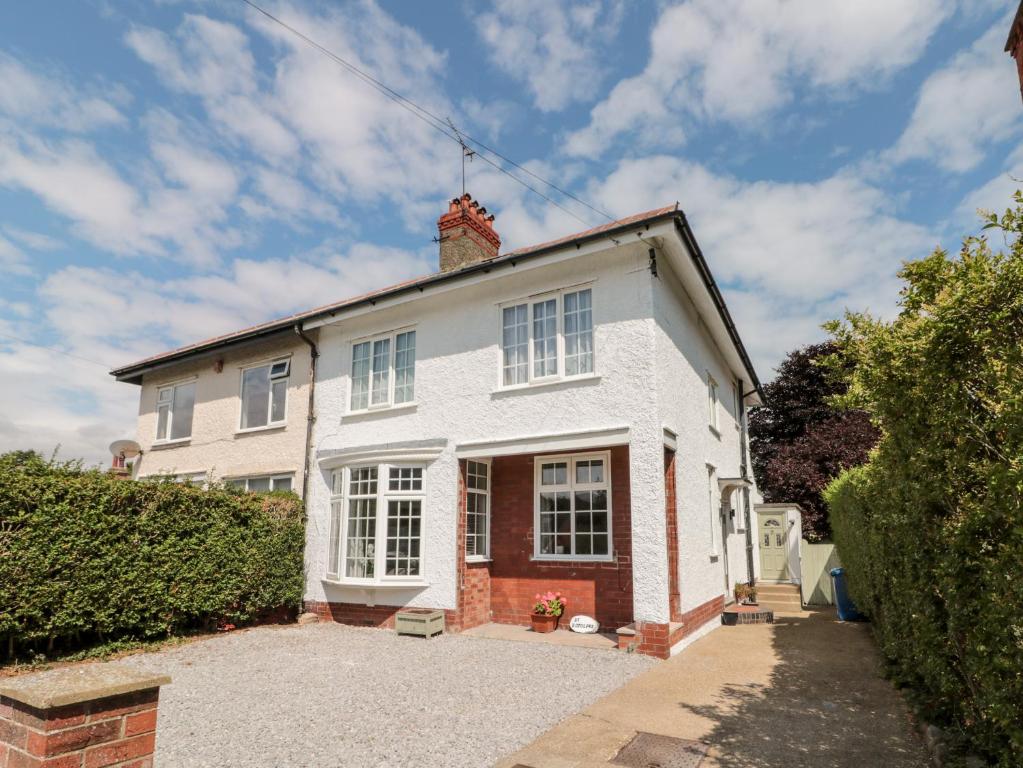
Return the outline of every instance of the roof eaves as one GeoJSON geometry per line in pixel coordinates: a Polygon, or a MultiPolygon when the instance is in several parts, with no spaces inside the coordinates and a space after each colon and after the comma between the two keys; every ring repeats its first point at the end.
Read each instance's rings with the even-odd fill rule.
{"type": "Polygon", "coordinates": [[[325,315],[333,317],[340,311],[354,308],[415,290],[422,292],[428,287],[491,270],[495,268],[537,258],[573,245],[578,246],[604,238],[611,238],[625,232],[675,218],[681,214],[676,204],[628,217],[563,238],[520,249],[450,272],[439,272],[275,320],[185,346],[114,369],[110,373],[119,381],[139,384],[142,374],[146,371],[230,345],[251,341],[325,315]]]}

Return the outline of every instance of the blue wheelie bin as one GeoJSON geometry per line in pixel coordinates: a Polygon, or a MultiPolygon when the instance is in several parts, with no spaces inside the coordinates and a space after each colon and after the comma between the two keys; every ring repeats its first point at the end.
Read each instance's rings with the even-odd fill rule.
{"type": "Polygon", "coordinates": [[[830,570],[839,620],[845,621],[865,621],[866,617],[859,613],[848,593],[844,568],[838,567],[830,570]]]}

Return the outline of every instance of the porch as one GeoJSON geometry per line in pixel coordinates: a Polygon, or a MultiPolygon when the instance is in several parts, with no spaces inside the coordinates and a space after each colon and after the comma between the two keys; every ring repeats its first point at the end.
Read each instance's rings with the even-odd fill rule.
{"type": "Polygon", "coordinates": [[[615,630],[633,623],[633,572],[631,536],[629,445],[612,445],[582,450],[467,456],[459,458],[459,545],[466,556],[458,564],[460,629],[513,640],[535,635],[527,629],[537,594],[551,591],[562,594],[566,603],[562,628],[578,614],[596,618],[607,637],[577,635],[563,628],[552,642],[600,647],[616,647],[615,630]],[[586,643],[571,643],[569,638],[587,637],[586,643]]]}

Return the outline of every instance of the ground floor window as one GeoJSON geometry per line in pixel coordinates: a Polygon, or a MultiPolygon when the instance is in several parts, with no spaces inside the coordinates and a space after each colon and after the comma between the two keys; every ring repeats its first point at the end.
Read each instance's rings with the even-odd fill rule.
{"type": "Polygon", "coordinates": [[[612,558],[609,453],[604,453],[569,456],[539,457],[535,463],[535,556],[544,559],[605,560],[612,558]]]}
{"type": "Polygon", "coordinates": [[[471,559],[485,559],[489,557],[490,500],[489,463],[481,461],[467,460],[466,465],[466,558],[471,559]]]}
{"type": "Polygon", "coordinates": [[[335,470],[332,475],[332,491],[329,533],[328,578],[361,582],[418,579],[422,577],[422,542],[424,487],[424,466],[379,464],[375,465],[346,467],[335,470]]]}
{"type": "Polygon", "coordinates": [[[293,475],[268,475],[243,478],[235,478],[227,481],[226,485],[251,492],[286,491],[291,491],[293,487],[293,475]]]}

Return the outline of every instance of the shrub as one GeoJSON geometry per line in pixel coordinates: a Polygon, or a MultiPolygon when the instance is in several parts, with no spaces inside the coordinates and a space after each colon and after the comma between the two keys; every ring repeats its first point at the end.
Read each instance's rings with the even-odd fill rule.
{"type": "Polygon", "coordinates": [[[951,727],[967,745],[1007,766],[1023,765],[1023,395],[1023,198],[1017,193],[1017,208],[990,220],[1004,231],[1009,252],[993,254],[984,238],[967,238],[958,259],[939,252],[904,267],[900,316],[890,323],[850,314],[844,324],[831,326],[844,358],[842,365],[854,364],[846,403],[869,410],[883,434],[867,465],[844,472],[826,491],[835,540],[847,570],[851,596],[874,622],[875,632],[893,676],[911,689],[930,719],[951,727]]]}
{"type": "Polygon", "coordinates": [[[82,471],[77,465],[46,462],[36,455],[19,452],[0,456],[0,638],[8,648],[59,644],[65,648],[124,637],[153,638],[224,622],[245,623],[270,610],[296,607],[302,598],[304,523],[300,499],[289,493],[249,494],[225,488],[202,489],[175,483],[119,480],[99,471],[82,471]]]}

